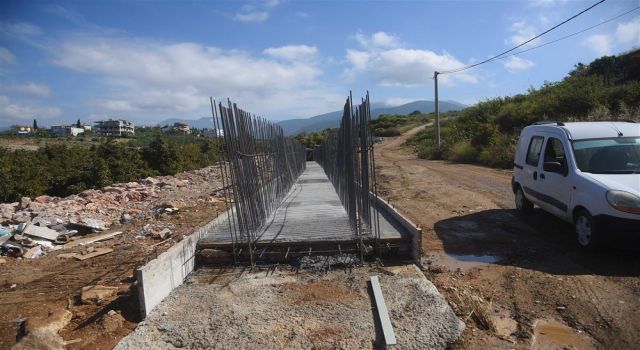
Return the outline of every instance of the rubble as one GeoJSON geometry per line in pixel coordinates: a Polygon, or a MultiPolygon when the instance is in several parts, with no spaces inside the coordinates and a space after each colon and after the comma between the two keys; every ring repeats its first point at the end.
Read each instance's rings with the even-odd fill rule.
{"type": "Polygon", "coordinates": [[[102,303],[105,299],[109,298],[116,294],[118,288],[114,287],[99,285],[90,285],[82,288],[80,299],[83,304],[88,304],[92,303],[94,304],[98,304],[102,303]]]}
{"type": "MultiPolygon", "coordinates": [[[[22,197],[19,202],[9,203],[0,203],[0,254],[20,258],[31,248],[40,247],[39,254],[32,254],[33,259],[54,250],[73,247],[112,238],[123,232],[111,232],[117,226],[136,220],[156,221],[158,217],[165,215],[174,215],[194,200],[205,201],[201,196],[222,196],[218,165],[170,176],[148,177],[138,182],[118,183],[99,189],[89,189],[77,194],[62,198],[44,195],[33,198],[22,197]],[[94,234],[97,232],[105,232],[105,236],[94,234]]],[[[164,225],[149,224],[136,236],[143,237],[152,237],[164,241],[173,234],[173,225],[164,225]]]]}

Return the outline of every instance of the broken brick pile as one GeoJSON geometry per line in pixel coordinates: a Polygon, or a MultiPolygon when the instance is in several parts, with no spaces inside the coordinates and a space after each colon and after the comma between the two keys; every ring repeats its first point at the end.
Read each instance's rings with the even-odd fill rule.
{"type": "MultiPolygon", "coordinates": [[[[149,177],[138,182],[120,183],[95,190],[91,189],[62,198],[43,195],[32,199],[24,196],[19,202],[0,204],[0,243],[3,255],[23,256],[30,250],[30,257],[37,257],[52,249],[60,249],[65,244],[78,238],[84,234],[100,231],[108,230],[115,225],[122,224],[135,219],[142,220],[159,214],[176,212],[182,207],[205,201],[217,201],[222,189],[217,165],[208,167],[171,176],[149,177]],[[38,245],[40,249],[30,249],[38,245]]],[[[169,228],[159,229],[146,225],[140,235],[150,234],[163,239],[172,233],[169,228]]]]}

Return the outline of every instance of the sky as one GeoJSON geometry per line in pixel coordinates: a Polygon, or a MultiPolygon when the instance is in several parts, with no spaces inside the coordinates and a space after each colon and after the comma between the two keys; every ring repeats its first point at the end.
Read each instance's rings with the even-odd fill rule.
{"type": "MultiPolygon", "coordinates": [[[[209,96],[219,100],[230,99],[244,109],[272,120],[304,118],[340,109],[350,90],[356,99],[370,91],[372,102],[397,105],[416,100],[434,100],[433,72],[458,68],[483,60],[523,42],[588,7],[597,1],[538,0],[524,1],[304,1],[282,0],[248,1],[47,1],[1,0],[0,5],[0,126],[31,124],[35,117],[39,125],[70,124],[79,119],[87,123],[106,118],[124,118],[139,124],[154,125],[168,118],[193,119],[210,116],[209,96]]],[[[523,93],[544,83],[562,80],[577,62],[588,63],[599,56],[616,54],[640,47],[640,11],[636,11],[614,21],[557,43],[461,72],[439,76],[439,99],[471,104],[490,98],[523,93]]],[[[581,30],[640,6],[640,0],[622,1],[609,0],[522,48],[530,48],[581,30]]]]}

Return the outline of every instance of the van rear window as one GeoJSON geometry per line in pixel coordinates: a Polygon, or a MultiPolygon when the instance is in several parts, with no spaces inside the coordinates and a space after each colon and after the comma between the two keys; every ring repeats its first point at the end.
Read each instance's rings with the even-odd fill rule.
{"type": "Polygon", "coordinates": [[[534,136],[531,140],[529,146],[526,159],[526,163],[529,165],[536,166],[538,165],[544,139],[543,137],[538,136],[534,136]]]}

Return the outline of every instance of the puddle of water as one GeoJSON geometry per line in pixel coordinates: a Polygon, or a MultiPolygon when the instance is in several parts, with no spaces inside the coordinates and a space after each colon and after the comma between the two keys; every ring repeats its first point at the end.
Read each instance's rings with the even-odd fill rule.
{"type": "Polygon", "coordinates": [[[503,257],[492,255],[464,255],[448,254],[441,251],[430,252],[423,262],[428,265],[442,267],[452,271],[461,270],[466,271],[476,267],[493,264],[501,260],[503,257]]]}
{"type": "Polygon", "coordinates": [[[571,328],[557,321],[551,320],[537,320],[534,325],[534,334],[532,342],[532,349],[569,349],[592,350],[597,349],[592,339],[587,335],[571,328]]]}

